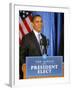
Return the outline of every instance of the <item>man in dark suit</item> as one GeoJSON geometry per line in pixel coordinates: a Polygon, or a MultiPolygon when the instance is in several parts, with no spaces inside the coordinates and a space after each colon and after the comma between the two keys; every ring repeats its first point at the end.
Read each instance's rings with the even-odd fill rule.
{"type": "Polygon", "coordinates": [[[47,49],[46,48],[47,42],[46,37],[41,33],[42,27],[42,23],[43,25],[42,19],[40,15],[37,15],[33,17],[32,20],[32,24],[33,28],[32,32],[28,33],[27,35],[23,37],[22,41],[22,45],[21,45],[20,49],[19,53],[20,51],[20,58],[19,56],[20,60],[22,67],[25,62],[26,64],[26,56],[41,56],[45,53],[47,53],[47,49]],[[41,45],[45,44],[44,45],[44,46],[41,45]]]}

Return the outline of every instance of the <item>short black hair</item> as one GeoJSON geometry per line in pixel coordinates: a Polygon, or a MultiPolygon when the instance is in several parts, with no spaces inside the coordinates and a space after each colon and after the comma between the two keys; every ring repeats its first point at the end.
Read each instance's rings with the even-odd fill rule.
{"type": "Polygon", "coordinates": [[[39,15],[34,15],[31,20],[33,22],[36,17],[42,17],[39,15]]]}

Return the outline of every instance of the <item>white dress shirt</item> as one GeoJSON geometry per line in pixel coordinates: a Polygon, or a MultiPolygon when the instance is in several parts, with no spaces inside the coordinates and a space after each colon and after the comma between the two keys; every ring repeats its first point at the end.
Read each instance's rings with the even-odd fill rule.
{"type": "Polygon", "coordinates": [[[42,55],[44,52],[44,46],[42,45],[40,45],[40,41],[42,38],[41,33],[40,33],[33,29],[33,31],[36,37],[39,44],[42,55]]]}
{"type": "Polygon", "coordinates": [[[37,39],[37,40],[39,43],[40,45],[40,39],[42,39],[41,33],[40,33],[33,29],[33,31],[37,39]]]}

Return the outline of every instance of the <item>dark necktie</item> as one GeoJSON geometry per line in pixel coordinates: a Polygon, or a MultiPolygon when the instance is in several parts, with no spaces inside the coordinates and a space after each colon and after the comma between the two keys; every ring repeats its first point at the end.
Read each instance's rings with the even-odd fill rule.
{"type": "Polygon", "coordinates": [[[41,52],[43,54],[44,45],[43,47],[42,43],[42,38],[40,32],[38,35],[38,40],[41,52]]]}

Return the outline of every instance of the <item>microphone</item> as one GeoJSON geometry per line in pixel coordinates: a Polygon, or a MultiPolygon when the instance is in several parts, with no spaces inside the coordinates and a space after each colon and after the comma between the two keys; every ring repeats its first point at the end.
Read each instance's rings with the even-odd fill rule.
{"type": "Polygon", "coordinates": [[[42,55],[46,54],[47,56],[47,49],[49,44],[49,40],[48,39],[44,40],[46,39],[41,39],[40,42],[40,46],[42,55]]]}

